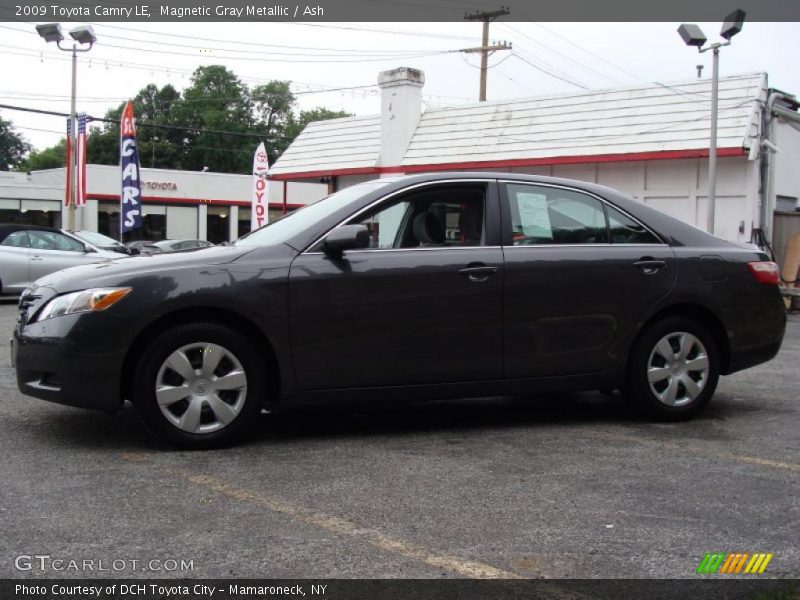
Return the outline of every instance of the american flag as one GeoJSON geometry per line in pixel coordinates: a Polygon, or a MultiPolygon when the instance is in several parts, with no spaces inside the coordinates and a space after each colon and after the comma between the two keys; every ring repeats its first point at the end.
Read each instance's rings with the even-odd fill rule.
{"type": "Polygon", "coordinates": [[[71,117],[67,119],[66,133],[67,131],[66,142],[66,189],[64,204],[65,206],[69,206],[71,202],[72,169],[72,119],[71,117]]]}
{"type": "Polygon", "coordinates": [[[85,112],[78,116],[78,132],[76,152],[77,154],[77,176],[76,199],[76,205],[81,206],[86,204],[86,145],[87,141],[86,134],[86,126],[87,118],[85,112]]]}

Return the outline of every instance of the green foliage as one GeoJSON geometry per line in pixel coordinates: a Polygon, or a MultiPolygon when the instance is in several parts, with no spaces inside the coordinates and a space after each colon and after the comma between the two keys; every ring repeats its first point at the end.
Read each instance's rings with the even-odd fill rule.
{"type": "Polygon", "coordinates": [[[29,171],[49,169],[64,167],[66,160],[66,138],[62,138],[56,145],[47,148],[41,151],[32,150],[23,162],[19,166],[19,170],[25,171],[29,171]]]}
{"type": "Polygon", "coordinates": [[[24,139],[21,135],[14,131],[12,123],[0,118],[0,171],[8,171],[19,166],[23,163],[26,154],[30,151],[31,147],[24,139]]]}
{"type": "MultiPolygon", "coordinates": [[[[289,81],[273,81],[250,88],[224,66],[212,65],[196,69],[187,88],[180,94],[171,84],[160,88],[152,84],[145,87],[132,99],[137,123],[137,137],[142,167],[150,167],[201,171],[205,167],[214,172],[250,173],[253,153],[260,140],[265,142],[270,163],[274,162],[310,121],[350,116],[346,113],[321,108],[295,113],[296,97],[292,94],[289,81]],[[259,135],[233,135],[199,130],[210,130],[259,135]],[[175,129],[146,126],[148,122],[171,126],[175,129]]],[[[103,123],[98,126],[90,126],[87,150],[88,162],[96,164],[119,164],[119,124],[103,123]]],[[[63,139],[59,145],[33,154],[41,164],[50,164],[58,157],[64,162],[63,139]]],[[[125,103],[106,112],[105,118],[119,119],[125,103]]]]}
{"type": "Polygon", "coordinates": [[[334,111],[320,107],[309,110],[304,110],[300,112],[299,117],[292,119],[286,128],[284,134],[293,140],[310,122],[334,119],[352,116],[352,114],[344,111],[334,111]]]}

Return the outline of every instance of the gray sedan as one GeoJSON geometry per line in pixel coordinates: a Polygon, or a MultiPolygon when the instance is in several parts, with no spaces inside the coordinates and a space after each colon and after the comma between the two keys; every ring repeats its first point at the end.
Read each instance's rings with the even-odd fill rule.
{"type": "Polygon", "coordinates": [[[44,276],[68,267],[120,258],[120,254],[102,250],[70,234],[54,228],[22,224],[0,224],[0,295],[20,293],[34,281],[44,276]]]}

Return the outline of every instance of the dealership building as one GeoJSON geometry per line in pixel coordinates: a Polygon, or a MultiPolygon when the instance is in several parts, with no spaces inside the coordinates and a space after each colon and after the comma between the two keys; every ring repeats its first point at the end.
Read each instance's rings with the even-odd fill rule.
{"type": "MultiPolygon", "coordinates": [[[[673,84],[651,83],[634,87],[478,103],[425,110],[422,99],[425,75],[416,69],[400,68],[380,73],[381,111],[378,115],[350,117],[310,123],[269,170],[269,203],[271,219],[319,199],[329,192],[385,175],[455,170],[515,172],[578,179],[614,187],[655,208],[705,230],[708,223],[708,172],[711,84],[707,78],[673,84]]],[[[715,235],[736,243],[766,238],[780,262],[791,234],[800,232],[800,105],[792,95],[769,87],[766,73],[722,77],[719,82],[717,189],[713,223],[715,235]]],[[[250,230],[252,176],[142,168],[144,228],[134,233],[135,239],[202,238],[216,243],[231,240],[250,230]]],[[[63,224],[64,168],[28,173],[0,173],[0,222],[27,222],[54,225],[63,224]]],[[[115,166],[87,165],[87,204],[76,212],[78,227],[118,237],[121,170],[115,166]]]]}
{"type": "MultiPolygon", "coordinates": [[[[327,181],[332,190],[389,174],[431,172],[450,170],[486,170],[563,177],[607,185],[627,193],[642,202],[704,230],[708,222],[708,168],[711,97],[711,80],[698,79],[676,84],[647,83],[634,87],[478,103],[424,111],[422,96],[425,74],[415,69],[401,68],[380,73],[381,114],[310,123],[269,170],[272,181],[298,182],[327,181]]],[[[772,243],[780,260],[790,234],[800,232],[800,117],[794,96],[769,88],[766,73],[721,77],[719,84],[718,152],[714,234],[732,242],[748,242],[763,234],[772,243]]]]}
{"type": "MultiPolygon", "coordinates": [[[[234,240],[250,230],[253,176],[245,175],[143,168],[141,172],[144,227],[134,233],[134,239],[206,239],[215,243],[234,240]]],[[[0,223],[17,222],[59,227],[68,220],[63,216],[66,174],[64,168],[24,173],[0,172],[0,223]]],[[[76,210],[76,228],[97,231],[115,238],[119,238],[119,219],[121,175],[119,166],[91,165],[87,166],[87,203],[76,210]]],[[[316,182],[272,182],[269,186],[269,209],[271,219],[317,200],[327,193],[327,186],[316,182]]]]}

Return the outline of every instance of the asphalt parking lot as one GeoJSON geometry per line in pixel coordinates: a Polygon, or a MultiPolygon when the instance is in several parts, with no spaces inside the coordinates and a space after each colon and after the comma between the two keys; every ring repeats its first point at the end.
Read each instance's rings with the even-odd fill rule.
{"type": "Polygon", "coordinates": [[[179,577],[369,578],[568,577],[691,577],[706,552],[774,552],[765,576],[800,578],[800,368],[800,317],[791,316],[783,349],[773,362],[723,379],[714,401],[700,418],[688,423],[656,424],[630,417],[618,398],[592,394],[451,401],[408,406],[317,409],[266,415],[254,439],[236,448],[210,452],[177,452],[161,445],[144,432],[130,406],[115,416],[63,407],[24,397],[17,391],[6,342],[17,314],[14,302],[1,301],[0,310],[0,577],[146,576],[179,577]],[[78,572],[17,568],[19,555],[51,555],[51,559],[125,561],[121,570],[78,572]],[[169,570],[172,561],[191,561],[191,571],[169,570]]]}

